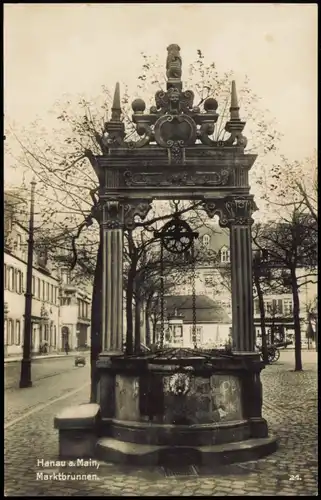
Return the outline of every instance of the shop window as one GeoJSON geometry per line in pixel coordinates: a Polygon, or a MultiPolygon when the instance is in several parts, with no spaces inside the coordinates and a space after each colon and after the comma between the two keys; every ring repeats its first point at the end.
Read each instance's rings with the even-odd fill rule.
{"type": "Polygon", "coordinates": [[[15,343],[16,345],[20,345],[21,343],[21,325],[20,320],[17,320],[16,323],[16,328],[15,343]]]}

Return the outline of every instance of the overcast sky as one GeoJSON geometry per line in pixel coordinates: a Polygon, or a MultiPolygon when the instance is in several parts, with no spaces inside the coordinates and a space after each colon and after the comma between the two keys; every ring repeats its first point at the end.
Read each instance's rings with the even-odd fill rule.
{"type": "Polygon", "coordinates": [[[263,98],[263,103],[277,119],[278,128],[284,135],[280,150],[290,158],[298,160],[311,154],[316,147],[317,95],[317,4],[233,4],[5,4],[4,28],[5,32],[5,115],[19,124],[27,125],[38,115],[46,120],[46,113],[63,93],[97,95],[103,83],[110,87],[118,80],[125,81],[131,86],[135,83],[141,67],[140,51],[158,54],[165,65],[167,45],[178,42],[183,59],[183,67],[196,58],[196,49],[201,48],[208,62],[214,61],[219,71],[234,70],[236,79],[242,80],[245,73],[250,77],[252,90],[263,98]]]}

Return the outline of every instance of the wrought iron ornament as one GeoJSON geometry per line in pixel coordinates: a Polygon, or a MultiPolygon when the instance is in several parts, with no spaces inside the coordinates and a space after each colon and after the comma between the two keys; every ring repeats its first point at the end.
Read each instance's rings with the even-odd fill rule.
{"type": "Polygon", "coordinates": [[[166,250],[170,252],[170,253],[179,254],[185,253],[191,248],[193,240],[198,237],[198,233],[192,231],[192,230],[188,223],[185,221],[175,217],[170,221],[165,224],[161,232],[155,234],[160,236],[164,246],[166,250]]]}

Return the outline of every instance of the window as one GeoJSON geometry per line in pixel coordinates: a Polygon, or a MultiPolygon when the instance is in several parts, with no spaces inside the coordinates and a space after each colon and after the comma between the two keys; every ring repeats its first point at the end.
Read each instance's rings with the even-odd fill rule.
{"type": "Polygon", "coordinates": [[[8,273],[8,282],[9,280],[8,287],[9,291],[14,291],[15,287],[15,277],[14,268],[12,267],[10,267],[8,273]]]}
{"type": "MultiPolygon", "coordinates": [[[[198,345],[202,343],[203,326],[197,326],[196,329],[196,342],[198,345]]],[[[192,345],[194,341],[193,336],[193,326],[190,326],[190,335],[191,343],[192,345]]]]}
{"type": "Polygon", "coordinates": [[[21,247],[22,239],[20,234],[17,235],[16,244],[16,248],[17,252],[20,252],[21,251],[21,247]]]}
{"type": "Polygon", "coordinates": [[[54,287],[54,302],[57,306],[58,302],[58,288],[56,287],[54,287]]]}
{"type": "Polygon", "coordinates": [[[7,267],[5,263],[4,265],[4,289],[7,289],[8,285],[7,267]]]}
{"type": "Polygon", "coordinates": [[[8,345],[8,322],[6,318],[4,321],[4,345],[8,345]]]}
{"type": "Polygon", "coordinates": [[[183,330],[182,325],[174,325],[173,333],[173,337],[176,338],[182,338],[183,334],[183,330]]]}
{"type": "Polygon", "coordinates": [[[20,270],[18,270],[17,273],[16,281],[16,285],[17,289],[16,288],[17,293],[21,294],[23,291],[22,274],[20,270]]]}
{"type": "Polygon", "coordinates": [[[46,300],[49,301],[50,287],[49,283],[46,283],[46,300]]]}
{"type": "Polygon", "coordinates": [[[37,329],[33,323],[32,325],[32,348],[34,348],[36,341],[37,329]]]}
{"type": "Polygon", "coordinates": [[[50,288],[50,302],[53,303],[54,301],[54,287],[51,283],[50,288]]]}
{"type": "Polygon", "coordinates": [[[16,323],[16,328],[15,343],[16,345],[20,345],[21,341],[21,324],[19,320],[17,320],[16,323]]]}
{"type": "Polygon", "coordinates": [[[229,309],[227,310],[231,309],[231,301],[222,301],[220,302],[221,306],[225,309],[229,309]]]}
{"type": "Polygon", "coordinates": [[[32,294],[35,295],[35,278],[33,275],[32,280],[32,294]]]}
{"type": "Polygon", "coordinates": [[[221,251],[221,262],[224,263],[230,262],[230,253],[229,249],[225,248],[224,247],[221,251]]]}
{"type": "Polygon", "coordinates": [[[56,327],[54,324],[54,347],[56,347],[57,337],[56,327]]]}
{"type": "Polygon", "coordinates": [[[291,315],[293,311],[293,307],[292,300],[290,299],[284,299],[283,302],[283,309],[284,313],[286,316],[290,316],[291,315]]]}
{"type": "Polygon", "coordinates": [[[9,319],[8,322],[8,345],[13,345],[14,343],[14,337],[13,324],[13,320],[9,319]]]}
{"type": "Polygon", "coordinates": [[[214,284],[214,276],[212,275],[205,275],[204,280],[206,288],[207,287],[212,287],[214,284]]]}
{"type": "Polygon", "coordinates": [[[260,314],[260,311],[259,300],[255,300],[254,302],[255,310],[255,314],[260,314]]]}
{"type": "Polygon", "coordinates": [[[45,300],[45,283],[42,279],[41,284],[42,282],[42,290],[41,299],[44,300],[45,300]]]}
{"type": "Polygon", "coordinates": [[[41,283],[39,278],[37,278],[37,286],[36,295],[39,300],[41,297],[41,283]]]}
{"type": "Polygon", "coordinates": [[[63,269],[62,271],[61,269],[61,279],[62,283],[68,285],[70,280],[69,279],[69,271],[67,269],[63,269]]]}
{"type": "Polygon", "coordinates": [[[205,247],[208,248],[210,244],[210,236],[207,234],[206,233],[203,237],[202,242],[205,247]]]}
{"type": "Polygon", "coordinates": [[[265,311],[269,314],[273,313],[272,312],[273,307],[272,306],[272,301],[265,301],[265,311]]]}
{"type": "Polygon", "coordinates": [[[44,326],[44,340],[47,341],[48,341],[48,326],[46,323],[44,326]]]}

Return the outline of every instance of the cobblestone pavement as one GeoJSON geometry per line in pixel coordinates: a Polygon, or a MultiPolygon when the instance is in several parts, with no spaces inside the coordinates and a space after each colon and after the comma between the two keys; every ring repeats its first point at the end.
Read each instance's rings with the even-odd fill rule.
{"type": "MultiPolygon", "coordinates": [[[[218,468],[207,475],[193,468],[194,475],[175,477],[166,477],[162,468],[134,468],[100,463],[100,468],[61,468],[60,472],[96,476],[73,480],[47,481],[37,480],[37,472],[45,472],[44,468],[37,464],[37,460],[58,460],[58,434],[53,428],[53,416],[66,405],[66,401],[58,401],[8,428],[5,434],[5,492],[7,496],[152,496],[317,496],[317,376],[316,353],[303,353],[304,371],[299,373],[293,372],[294,352],[282,352],[279,362],[266,368],[262,373],[262,379],[264,390],[264,417],[268,420],[270,431],[279,437],[279,448],[277,452],[261,460],[218,468]]],[[[83,390],[69,398],[68,405],[86,402],[88,390],[83,390]]],[[[43,388],[47,388],[48,378],[43,384],[43,388]]],[[[52,468],[48,473],[60,470],[52,468]]],[[[60,386],[63,380],[59,379],[60,386]]]]}

